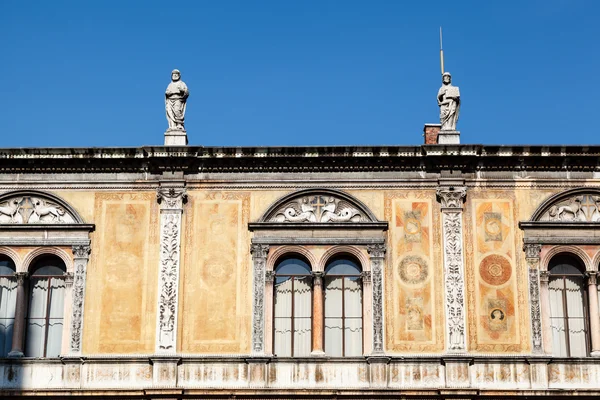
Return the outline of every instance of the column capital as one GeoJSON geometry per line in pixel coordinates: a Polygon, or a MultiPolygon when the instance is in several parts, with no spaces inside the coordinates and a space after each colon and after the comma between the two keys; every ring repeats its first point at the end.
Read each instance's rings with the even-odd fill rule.
{"type": "Polygon", "coordinates": [[[265,281],[266,283],[270,283],[274,282],[275,274],[276,273],[272,270],[268,270],[266,271],[265,272],[265,281]]]}
{"type": "Polygon", "coordinates": [[[322,271],[312,271],[311,274],[313,278],[313,284],[317,286],[323,285],[322,284],[322,279],[324,275],[324,272],[322,271]]]}
{"type": "Polygon", "coordinates": [[[250,254],[251,252],[253,258],[267,258],[268,253],[270,248],[270,246],[265,244],[258,244],[254,243],[250,245],[250,254]]]}
{"type": "Polygon", "coordinates": [[[539,260],[542,247],[542,245],[541,244],[537,244],[525,243],[523,246],[523,251],[524,249],[526,258],[539,260]]]}
{"type": "Polygon", "coordinates": [[[384,258],[386,252],[386,248],[385,243],[379,243],[375,244],[371,244],[367,246],[367,250],[370,256],[370,258],[384,258]]]}
{"type": "Polygon", "coordinates": [[[161,187],[157,189],[157,202],[161,205],[161,209],[182,209],[188,198],[186,188],[184,187],[161,187]]]}
{"type": "Polygon", "coordinates": [[[462,206],[467,190],[465,186],[444,186],[442,187],[438,187],[436,193],[439,201],[440,201],[442,208],[449,208],[462,209],[462,206]]]}
{"type": "Polygon", "coordinates": [[[549,272],[547,271],[540,271],[539,274],[540,283],[548,284],[549,280],[549,272]]]}
{"type": "Polygon", "coordinates": [[[363,283],[371,283],[371,271],[364,271],[360,273],[360,278],[362,279],[363,283]]]}
{"type": "Polygon", "coordinates": [[[74,274],[71,272],[65,272],[63,275],[63,276],[65,279],[65,283],[68,285],[72,285],[73,283],[74,278],[74,274]]]}
{"type": "Polygon", "coordinates": [[[595,271],[588,271],[587,273],[586,271],[587,280],[587,284],[590,285],[596,285],[597,283],[597,274],[599,274],[595,271]]]}
{"type": "Polygon", "coordinates": [[[72,248],[72,252],[75,259],[89,259],[89,256],[91,252],[91,247],[88,245],[73,245],[72,248]]]}
{"type": "Polygon", "coordinates": [[[29,275],[29,273],[27,272],[16,272],[15,275],[17,279],[17,284],[21,286],[23,285],[26,279],[28,279],[29,275]]]}

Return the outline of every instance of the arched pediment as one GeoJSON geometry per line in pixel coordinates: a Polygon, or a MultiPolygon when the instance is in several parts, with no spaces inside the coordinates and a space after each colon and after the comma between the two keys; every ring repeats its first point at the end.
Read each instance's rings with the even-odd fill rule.
{"type": "Polygon", "coordinates": [[[62,199],[54,195],[40,191],[30,190],[24,190],[5,193],[0,196],[0,224],[20,224],[24,225],[45,224],[83,224],[84,222],[77,212],[67,203],[62,199]]]}
{"type": "Polygon", "coordinates": [[[559,193],[550,197],[540,205],[531,218],[531,222],[600,222],[600,188],[576,188],[559,193]]]}
{"type": "Polygon", "coordinates": [[[377,218],[363,203],[351,196],[341,191],[330,189],[307,189],[295,192],[285,196],[273,204],[265,213],[259,221],[269,223],[367,223],[378,222],[377,218]]]}

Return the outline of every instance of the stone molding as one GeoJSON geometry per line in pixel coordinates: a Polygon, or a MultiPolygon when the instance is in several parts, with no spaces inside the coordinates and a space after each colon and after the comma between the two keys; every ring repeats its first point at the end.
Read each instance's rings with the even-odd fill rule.
{"type": "Polygon", "coordinates": [[[186,188],[181,186],[173,187],[166,186],[157,189],[157,201],[160,205],[160,254],[158,288],[158,297],[156,331],[156,346],[155,350],[157,354],[172,354],[176,352],[178,309],[178,297],[181,242],[181,229],[183,206],[187,199],[186,188]]]}
{"type": "Polygon", "coordinates": [[[87,267],[91,250],[90,246],[74,245],[72,248],[74,259],[74,272],[72,294],[72,308],[70,333],[69,350],[69,355],[81,355],[84,323],[85,295],[87,267]]]}
{"type": "Polygon", "coordinates": [[[466,187],[462,186],[455,187],[443,186],[437,189],[437,195],[442,207],[442,227],[443,233],[445,298],[447,333],[447,351],[452,352],[466,352],[466,326],[464,269],[463,240],[463,212],[462,207],[466,192],[466,187]]]}
{"type": "MultiPolygon", "coordinates": [[[[270,246],[262,244],[251,244],[250,250],[253,262],[253,296],[252,319],[252,350],[253,354],[264,354],[265,350],[265,286],[267,281],[266,266],[267,258],[270,246]]],[[[274,279],[274,271],[271,270],[269,276],[270,280],[274,279]]]]}

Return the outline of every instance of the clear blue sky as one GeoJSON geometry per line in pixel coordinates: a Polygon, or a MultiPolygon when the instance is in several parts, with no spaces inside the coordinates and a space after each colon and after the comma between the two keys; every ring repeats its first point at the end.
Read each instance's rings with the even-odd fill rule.
{"type": "Polygon", "coordinates": [[[439,121],[436,94],[441,82],[438,49],[438,28],[443,25],[446,68],[453,76],[453,83],[461,88],[462,105],[459,123],[462,143],[505,144],[600,144],[598,70],[600,63],[600,0],[445,1],[353,0],[191,1],[0,1],[0,147],[65,147],[161,145],[167,124],[164,114],[164,94],[172,68],[179,68],[190,92],[185,123],[191,144],[213,146],[314,145],[421,145],[423,123],[439,121]]]}

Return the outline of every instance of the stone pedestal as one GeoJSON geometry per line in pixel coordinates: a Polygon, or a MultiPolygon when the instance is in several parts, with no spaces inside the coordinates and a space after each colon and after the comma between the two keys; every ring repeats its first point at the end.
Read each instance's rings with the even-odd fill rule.
{"type": "Polygon", "coordinates": [[[165,139],[164,146],[184,146],[188,145],[187,132],[184,130],[170,129],[165,132],[164,137],[165,135],[165,139]]]}
{"type": "Polygon", "coordinates": [[[460,131],[452,130],[440,130],[437,136],[437,143],[440,144],[460,144],[460,131]]]}

